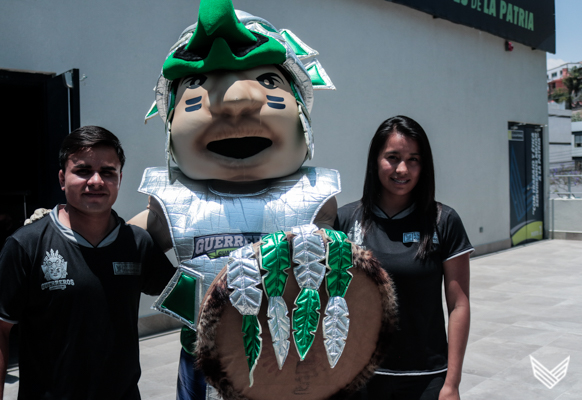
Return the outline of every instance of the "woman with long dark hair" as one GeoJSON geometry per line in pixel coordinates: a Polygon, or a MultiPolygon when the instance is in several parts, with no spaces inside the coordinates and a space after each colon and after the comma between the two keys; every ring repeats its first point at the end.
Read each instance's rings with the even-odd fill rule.
{"type": "Polygon", "coordinates": [[[346,233],[352,241],[371,250],[393,279],[399,303],[399,323],[385,360],[365,389],[358,396],[364,399],[442,400],[459,399],[459,386],[470,321],[469,290],[469,255],[473,250],[459,216],[452,208],[435,201],[435,184],[433,158],[427,135],[417,122],[405,116],[396,116],[385,121],[380,125],[370,145],[362,200],[343,206],[338,212],[335,228],[346,233]],[[442,301],[442,285],[443,279],[449,318],[447,339],[442,301]]]}

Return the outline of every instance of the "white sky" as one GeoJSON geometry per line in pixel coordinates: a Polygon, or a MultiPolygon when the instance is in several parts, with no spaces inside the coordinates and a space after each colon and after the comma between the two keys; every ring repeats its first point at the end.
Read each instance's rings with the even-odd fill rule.
{"type": "Polygon", "coordinates": [[[555,0],[556,39],[556,54],[547,53],[547,70],[568,62],[578,62],[582,61],[582,42],[580,35],[582,23],[581,0],[555,0]]]}

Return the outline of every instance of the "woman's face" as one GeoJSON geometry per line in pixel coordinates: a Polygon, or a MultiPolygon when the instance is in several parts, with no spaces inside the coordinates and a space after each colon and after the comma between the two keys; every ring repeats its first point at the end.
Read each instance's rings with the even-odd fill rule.
{"type": "Polygon", "coordinates": [[[419,148],[416,140],[407,137],[397,132],[390,134],[378,156],[378,171],[379,179],[382,185],[382,198],[387,201],[394,200],[400,202],[409,202],[412,191],[419,181],[422,167],[419,148]]]}

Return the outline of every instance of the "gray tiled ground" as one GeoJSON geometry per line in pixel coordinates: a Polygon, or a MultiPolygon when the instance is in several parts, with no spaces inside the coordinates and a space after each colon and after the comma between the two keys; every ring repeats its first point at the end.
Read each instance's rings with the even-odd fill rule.
{"type": "MultiPolygon", "coordinates": [[[[582,397],[582,242],[553,240],[538,243],[478,258],[471,260],[471,286],[472,326],[465,362],[461,391],[463,400],[509,400],[574,400],[582,397]],[[530,354],[550,370],[570,355],[570,363],[566,377],[552,389],[548,389],[533,377],[530,361],[530,354]]],[[[143,399],[174,399],[179,345],[179,334],[174,332],[141,341],[142,378],[140,384],[143,399]]],[[[10,372],[5,399],[10,400],[16,399],[18,370],[10,372]]]]}
{"type": "MultiPolygon", "coordinates": [[[[174,400],[176,397],[175,392],[179,355],[181,347],[179,341],[179,331],[175,331],[146,338],[140,339],[140,355],[142,370],[142,375],[139,384],[141,394],[143,400],[174,400]]],[[[13,369],[8,371],[7,383],[5,386],[5,391],[4,400],[16,400],[18,389],[18,369],[13,369]]]]}
{"type": "Polygon", "coordinates": [[[582,398],[582,246],[582,242],[553,240],[538,243],[471,260],[471,285],[472,327],[463,370],[463,380],[461,386],[463,400],[498,399],[557,399],[562,400],[582,398]],[[570,363],[566,377],[552,389],[548,389],[534,378],[530,361],[530,354],[550,370],[570,355],[570,363]]]}

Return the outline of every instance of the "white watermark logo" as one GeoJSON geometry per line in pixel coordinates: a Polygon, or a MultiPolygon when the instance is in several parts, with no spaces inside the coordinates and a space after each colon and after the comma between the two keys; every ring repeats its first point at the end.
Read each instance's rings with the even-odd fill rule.
{"type": "Polygon", "coordinates": [[[545,386],[549,389],[551,389],[555,386],[566,376],[570,359],[570,355],[550,371],[548,369],[532,356],[530,354],[530,359],[533,371],[534,377],[537,379],[545,386]]]}

